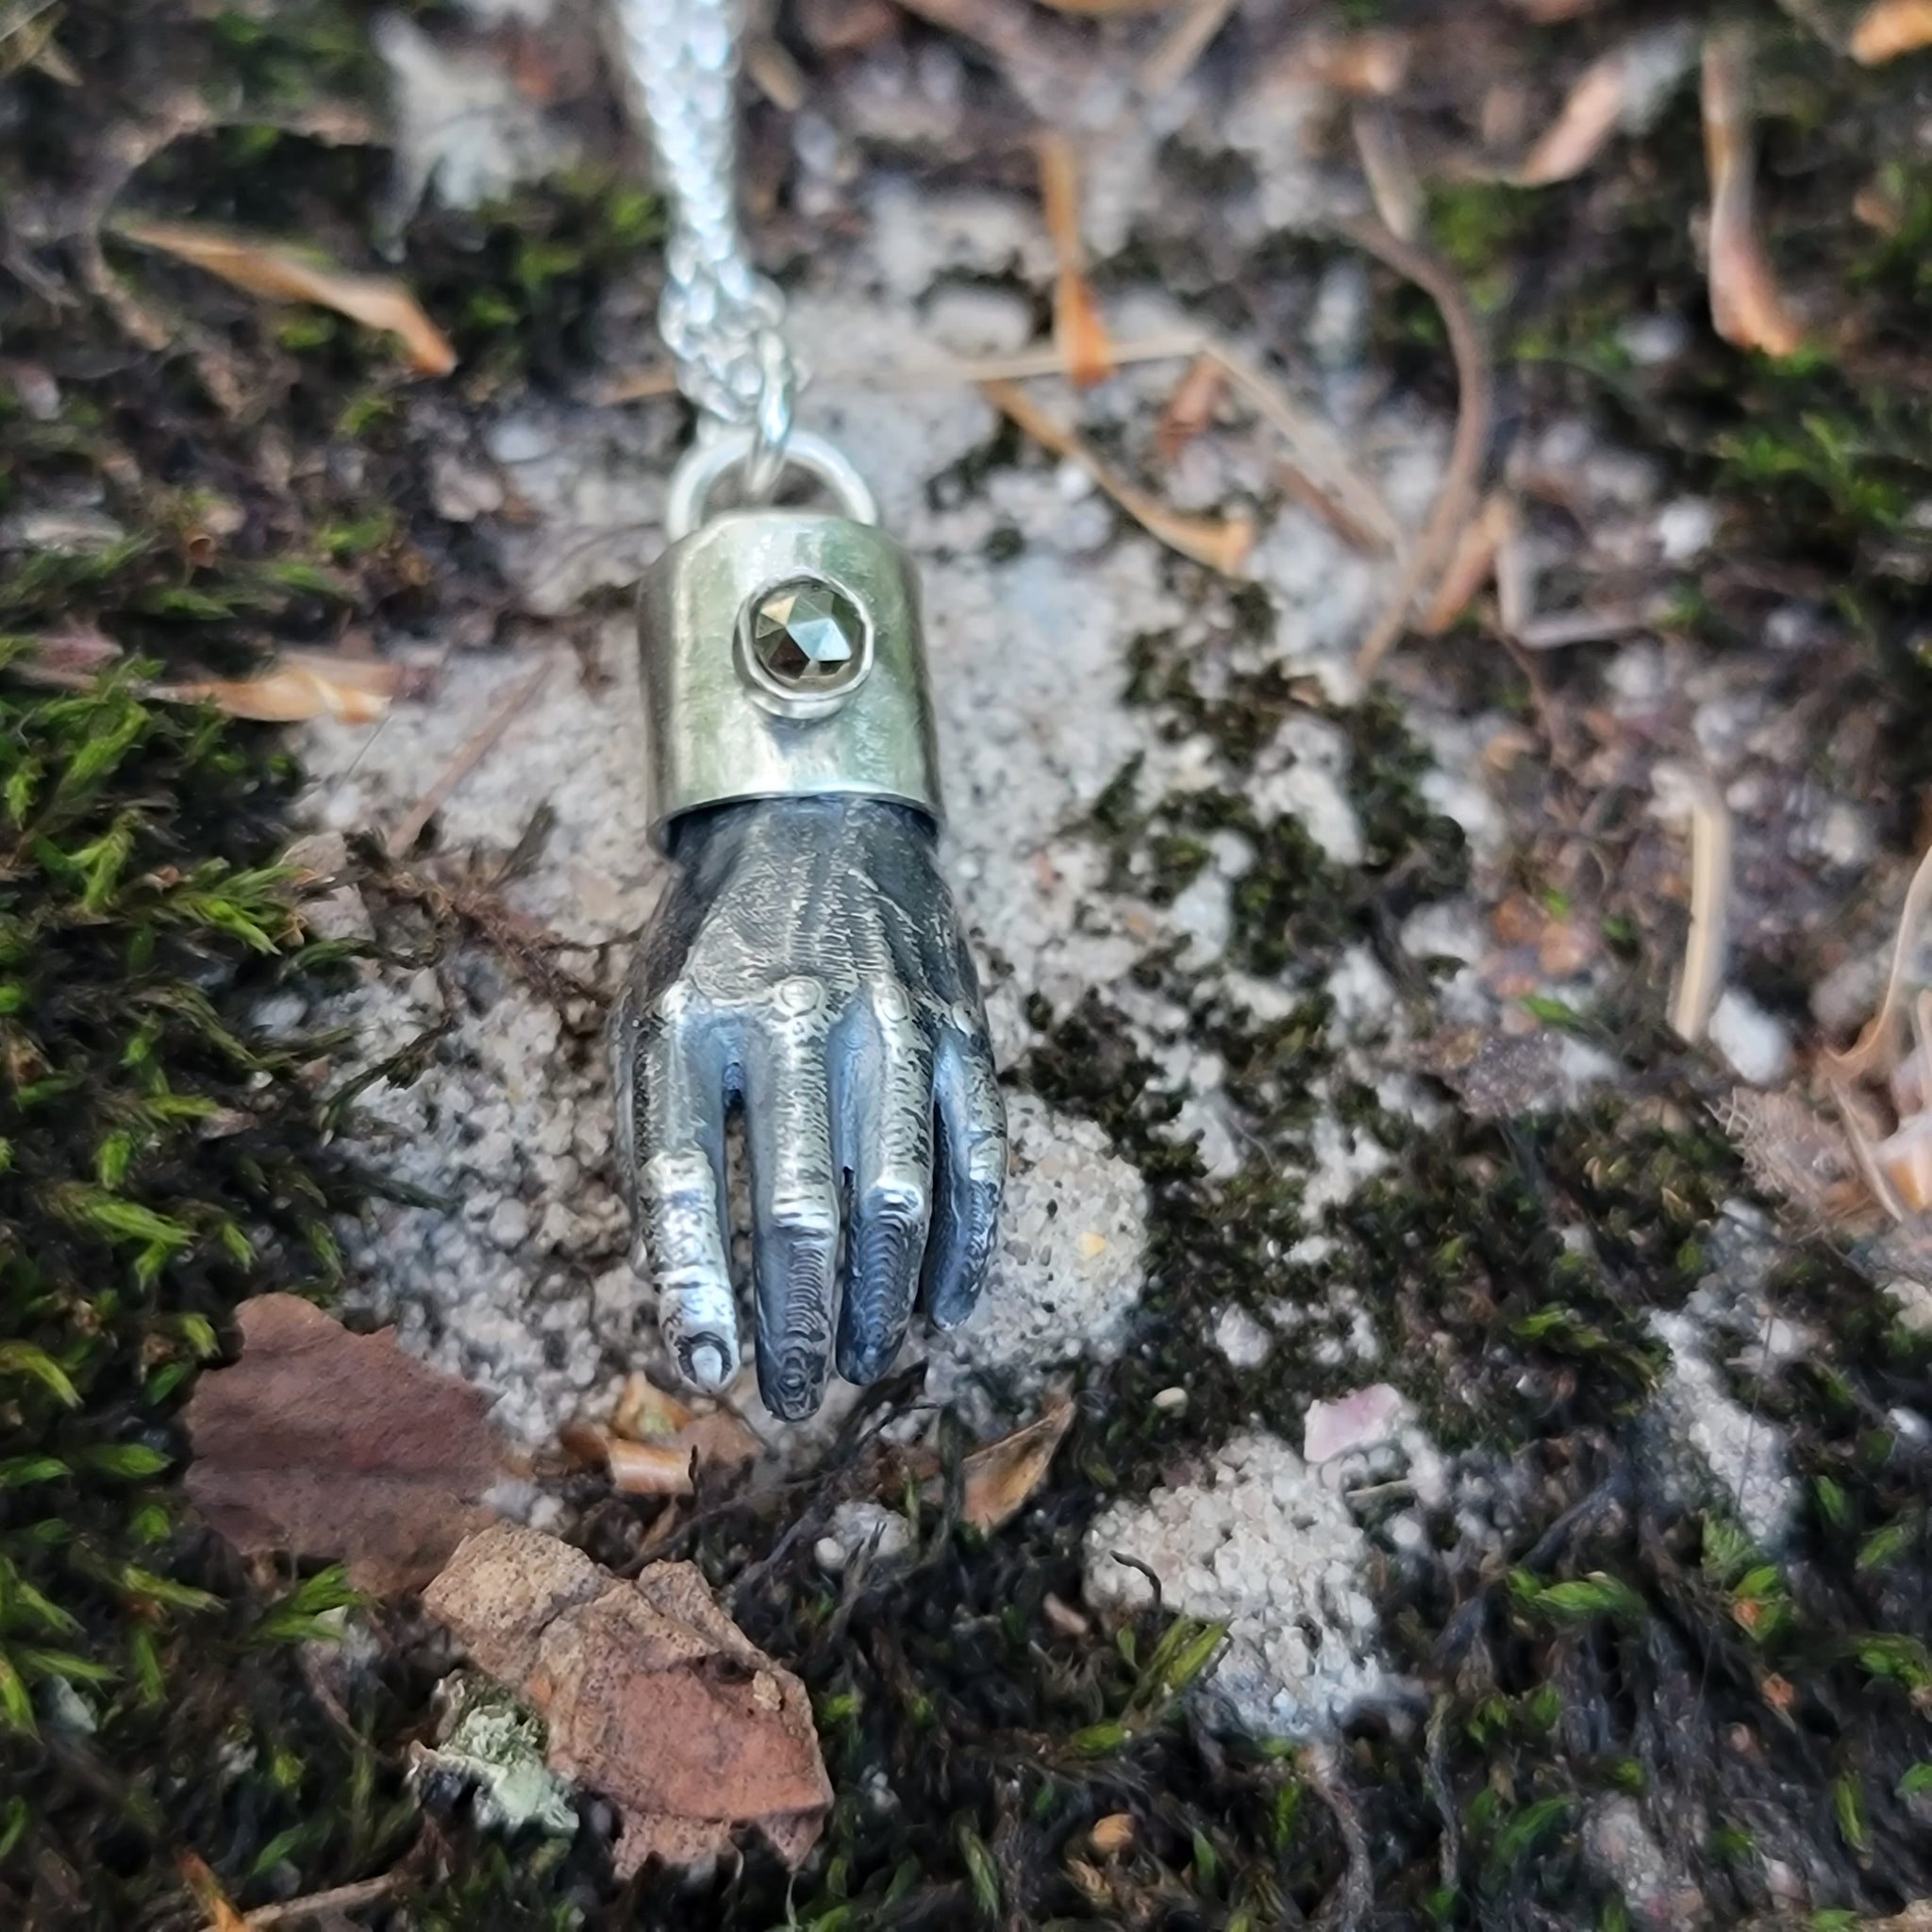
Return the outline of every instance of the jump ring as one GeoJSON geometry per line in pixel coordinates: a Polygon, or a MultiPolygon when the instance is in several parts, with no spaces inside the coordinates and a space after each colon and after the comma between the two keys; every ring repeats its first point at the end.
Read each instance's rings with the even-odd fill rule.
{"type": "MultiPolygon", "coordinates": [[[[667,493],[664,519],[667,541],[675,543],[689,535],[706,520],[710,496],[721,480],[736,467],[746,463],[753,454],[756,433],[751,426],[728,429],[692,445],[672,473],[667,493]]],[[[829,491],[841,514],[854,522],[871,525],[878,523],[877,504],[873,492],[850,459],[828,441],[808,431],[794,430],[784,442],[779,469],[795,468],[816,478],[829,491]]]]}

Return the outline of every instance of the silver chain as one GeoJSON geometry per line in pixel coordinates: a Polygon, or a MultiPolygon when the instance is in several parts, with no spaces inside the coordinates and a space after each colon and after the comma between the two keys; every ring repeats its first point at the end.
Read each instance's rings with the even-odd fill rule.
{"type": "Polygon", "coordinates": [[[734,0],[612,0],[628,73],[651,140],[658,177],[670,209],[665,287],[659,308],[659,329],[676,363],[681,391],[718,424],[752,432],[746,483],[753,496],[765,494],[774,480],[791,429],[796,374],[783,330],[784,299],[774,283],[755,272],[745,253],[736,213],[736,105],[740,9],[734,0]]]}

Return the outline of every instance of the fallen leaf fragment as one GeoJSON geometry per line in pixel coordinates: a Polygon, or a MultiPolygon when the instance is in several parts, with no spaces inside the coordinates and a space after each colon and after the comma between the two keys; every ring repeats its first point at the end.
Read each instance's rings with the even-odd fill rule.
{"type": "Polygon", "coordinates": [[[381,721],[401,686],[401,668],[378,658],[352,658],[340,654],[289,650],[269,670],[254,677],[238,680],[207,679],[162,686],[155,695],[179,702],[208,702],[232,717],[270,723],[294,723],[327,717],[345,724],[368,724],[381,721]]]}
{"type": "Polygon", "coordinates": [[[1711,33],[1705,44],[1701,98],[1710,192],[1707,278],[1713,325],[1719,335],[1735,345],[1783,358],[1796,352],[1804,332],[1786,308],[1755,220],[1755,160],[1750,128],[1748,48],[1735,30],[1711,33]]]}
{"type": "Polygon", "coordinates": [[[1859,18],[1850,38],[1850,52],[1860,64],[1874,65],[1932,43],[1932,0],[1877,0],[1859,18]]]}
{"type": "Polygon", "coordinates": [[[117,231],[129,241],[190,262],[249,292],[270,298],[306,302],[331,308],[367,326],[397,335],[414,370],[432,376],[447,375],[456,366],[456,352],[407,289],[395,279],[349,272],[289,244],[184,224],[125,223],[117,231]]]}
{"type": "Polygon", "coordinates": [[[464,1536],[493,1520],[480,1498],[505,1472],[502,1443],[487,1419],[491,1400],[485,1392],[412,1358],[396,1346],[392,1328],[358,1336],[294,1294],[252,1297],[239,1308],[242,1353],[232,1366],[202,1375],[185,1412],[194,1458],[185,1479],[188,1492],[207,1522],[244,1554],[281,1552],[344,1562],[354,1586],[379,1594],[413,1588],[434,1575],[464,1536]]]}
{"type": "Polygon", "coordinates": [[[1058,456],[1075,463],[1158,541],[1212,570],[1238,575],[1255,539],[1255,525],[1246,515],[1219,519],[1187,516],[1171,510],[1117,475],[1074,431],[1058,423],[1013,381],[987,380],[979,385],[983,395],[1026,433],[1058,456]]]}
{"type": "Polygon", "coordinates": [[[1056,254],[1058,268],[1054,295],[1054,341],[1067,376],[1079,387],[1090,387],[1111,375],[1115,365],[1112,346],[1087,277],[1079,216],[1077,162],[1072,143],[1064,134],[1049,130],[1037,142],[1045,225],[1056,254]]]}
{"type": "Polygon", "coordinates": [[[192,1852],[184,1850],[177,1855],[177,1866],[184,1883],[202,1911],[208,1914],[208,1932],[247,1932],[246,1922],[228,1899],[218,1879],[204,1859],[192,1852]]]}
{"type": "Polygon", "coordinates": [[[1533,145],[1514,175],[1517,186],[1545,186],[1573,178],[1592,162],[1619,128],[1641,131],[1690,64],[1695,42],[1681,27],[1674,25],[1634,37],[1591,65],[1572,89],[1553,123],[1533,145]]]}
{"type": "Polygon", "coordinates": [[[500,1523],[469,1538],[425,1594],[425,1607],[449,1626],[478,1667],[527,1698],[547,1723],[547,1758],[553,1770],[591,1787],[615,1805],[624,1823],[613,1858],[620,1877],[628,1877],[653,1857],[680,1867],[727,1853],[734,1829],[753,1824],[794,1868],[818,1839],[832,1796],[804,1686],[749,1641],[716,1605],[697,1568],[686,1563],[655,1563],[626,1583],[564,1542],[522,1526],[500,1523]]]}
{"type": "Polygon", "coordinates": [[[1070,1397],[1058,1398],[1036,1422],[970,1453],[963,1460],[963,1521],[985,1533],[991,1533],[1010,1519],[1033,1495],[1044,1480],[1055,1455],[1073,1420],[1075,1407],[1070,1397]]]}

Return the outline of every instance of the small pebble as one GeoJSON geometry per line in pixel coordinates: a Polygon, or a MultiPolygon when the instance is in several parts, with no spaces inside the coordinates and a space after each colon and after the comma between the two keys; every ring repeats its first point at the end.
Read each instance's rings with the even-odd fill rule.
{"type": "Polygon", "coordinates": [[[1158,1391],[1153,1398],[1153,1406],[1159,1410],[1170,1413],[1178,1413],[1187,1407],[1188,1395],[1186,1390],[1177,1386],[1173,1386],[1158,1391]]]}

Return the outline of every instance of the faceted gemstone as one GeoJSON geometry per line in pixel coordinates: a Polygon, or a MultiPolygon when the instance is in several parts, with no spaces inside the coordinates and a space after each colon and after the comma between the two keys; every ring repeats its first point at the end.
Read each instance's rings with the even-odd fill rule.
{"type": "Polygon", "coordinates": [[[752,616],[751,643],[761,666],[780,682],[803,689],[828,688],[842,682],[850,673],[862,639],[862,620],[849,599],[835,588],[823,582],[805,580],[780,586],[761,599],[752,616]]]}

